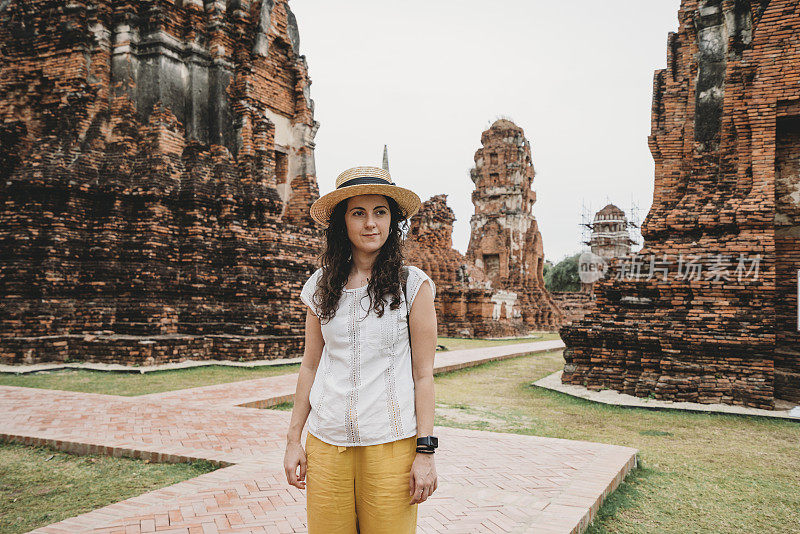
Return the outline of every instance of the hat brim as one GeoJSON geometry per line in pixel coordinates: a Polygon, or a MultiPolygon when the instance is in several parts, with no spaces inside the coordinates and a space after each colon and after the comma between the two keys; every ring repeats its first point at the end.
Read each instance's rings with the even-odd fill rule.
{"type": "Polygon", "coordinates": [[[421,201],[417,194],[410,190],[395,185],[369,184],[361,184],[339,188],[317,199],[310,208],[310,215],[315,221],[324,226],[328,226],[331,214],[336,205],[343,200],[354,196],[370,194],[378,194],[393,198],[399,205],[404,215],[403,220],[411,217],[420,209],[421,201]]]}

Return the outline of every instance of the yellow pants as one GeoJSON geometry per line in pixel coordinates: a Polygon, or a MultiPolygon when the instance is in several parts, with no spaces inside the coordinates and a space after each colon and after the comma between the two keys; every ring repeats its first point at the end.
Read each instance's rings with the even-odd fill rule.
{"type": "Polygon", "coordinates": [[[416,532],[418,504],[412,505],[409,484],[411,466],[416,454],[416,436],[378,445],[345,447],[330,445],[308,433],[306,444],[307,466],[306,480],[308,527],[309,534],[412,534],[416,532]]]}

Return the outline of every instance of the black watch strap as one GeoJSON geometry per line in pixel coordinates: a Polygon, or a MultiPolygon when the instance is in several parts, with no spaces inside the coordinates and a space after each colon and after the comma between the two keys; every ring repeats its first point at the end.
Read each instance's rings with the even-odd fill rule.
{"type": "Polygon", "coordinates": [[[434,449],[438,447],[438,438],[431,436],[426,436],[424,437],[417,438],[417,446],[420,447],[420,446],[434,449]]]}

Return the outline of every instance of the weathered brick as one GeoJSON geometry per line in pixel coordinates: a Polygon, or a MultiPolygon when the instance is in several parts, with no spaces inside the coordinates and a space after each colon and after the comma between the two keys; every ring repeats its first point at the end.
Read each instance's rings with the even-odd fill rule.
{"type": "Polygon", "coordinates": [[[614,261],[610,276],[596,284],[597,308],[582,320],[560,330],[566,344],[564,382],[596,388],[609,388],[639,396],[704,403],[722,402],[771,409],[776,398],[800,400],[800,334],[797,329],[797,272],[800,267],[800,110],[800,42],[792,37],[800,33],[799,0],[736,2],[716,0],[683,0],[679,13],[680,30],[668,36],[667,68],[655,72],[650,146],[656,165],[653,205],[641,229],[645,240],[641,255],[668,256],[668,276],[645,280],[616,279],[626,262],[614,261]],[[678,255],[737,258],[741,252],[751,259],[760,254],[759,277],[679,279],[675,259],[678,255]]]}
{"type": "Polygon", "coordinates": [[[503,336],[524,334],[532,329],[551,328],[560,324],[563,319],[562,311],[544,287],[542,237],[531,209],[536,197],[531,187],[534,176],[530,147],[522,129],[508,120],[500,119],[482,134],[482,147],[475,153],[475,167],[470,173],[476,188],[472,196],[475,212],[471,219],[471,238],[466,256],[452,248],[453,211],[446,205],[446,195],[437,195],[424,203],[419,213],[413,217],[406,245],[406,254],[410,261],[429,273],[437,285],[437,314],[440,334],[466,336],[503,336]]]}
{"type": "Polygon", "coordinates": [[[0,11],[0,289],[0,363],[74,360],[145,364],[194,359],[263,359],[300,355],[304,309],[297,296],[304,280],[312,272],[321,234],[308,216],[308,207],[318,195],[313,152],[316,129],[305,58],[299,54],[296,23],[286,1],[210,2],[151,0],[136,2],[36,0],[4,3],[0,11]]]}

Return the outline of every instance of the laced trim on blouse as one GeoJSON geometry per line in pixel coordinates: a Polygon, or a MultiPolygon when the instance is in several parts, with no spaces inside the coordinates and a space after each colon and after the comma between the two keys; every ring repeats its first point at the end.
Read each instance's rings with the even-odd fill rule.
{"type": "Polygon", "coordinates": [[[396,378],[395,376],[396,372],[395,362],[397,361],[397,343],[399,339],[398,330],[399,330],[398,315],[399,310],[393,310],[388,307],[384,310],[389,314],[389,321],[381,323],[383,345],[387,351],[388,365],[384,375],[384,379],[386,391],[387,407],[387,413],[391,431],[394,438],[399,439],[403,433],[403,427],[399,404],[397,397],[396,378]]]}
{"type": "Polygon", "coordinates": [[[348,331],[351,351],[351,358],[350,365],[351,371],[350,375],[352,386],[346,396],[346,402],[344,419],[346,432],[347,441],[359,445],[361,441],[358,423],[358,415],[357,411],[358,403],[358,388],[360,387],[361,363],[361,345],[359,341],[359,333],[358,322],[356,318],[357,312],[357,308],[356,304],[359,300],[355,294],[350,302],[348,325],[348,331]]]}

